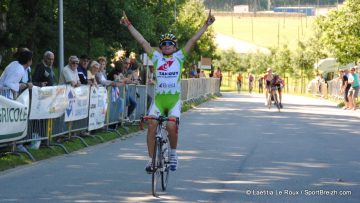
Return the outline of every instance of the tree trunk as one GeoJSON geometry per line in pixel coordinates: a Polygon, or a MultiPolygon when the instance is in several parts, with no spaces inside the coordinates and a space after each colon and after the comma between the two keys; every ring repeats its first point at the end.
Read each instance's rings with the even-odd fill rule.
{"type": "Polygon", "coordinates": [[[268,0],[268,4],[267,9],[269,12],[271,9],[271,0],[268,0]]]}
{"type": "Polygon", "coordinates": [[[4,53],[4,49],[5,50],[4,44],[3,41],[4,43],[5,34],[7,29],[5,28],[7,28],[6,19],[7,14],[4,10],[0,8],[0,38],[0,66],[1,64],[4,53]]]}

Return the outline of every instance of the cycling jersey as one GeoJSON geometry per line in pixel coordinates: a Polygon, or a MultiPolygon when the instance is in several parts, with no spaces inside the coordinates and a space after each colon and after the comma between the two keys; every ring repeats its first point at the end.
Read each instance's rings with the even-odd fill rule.
{"type": "Polygon", "coordinates": [[[277,75],[266,75],[266,88],[275,87],[279,89],[281,89],[282,88],[284,84],[282,79],[277,75]]]}
{"type": "Polygon", "coordinates": [[[149,110],[149,115],[154,116],[166,115],[169,116],[180,117],[181,107],[181,73],[183,69],[184,62],[186,57],[182,49],[169,56],[165,56],[161,53],[153,49],[149,55],[154,65],[155,81],[156,81],[155,92],[155,97],[153,102],[149,110]]]}

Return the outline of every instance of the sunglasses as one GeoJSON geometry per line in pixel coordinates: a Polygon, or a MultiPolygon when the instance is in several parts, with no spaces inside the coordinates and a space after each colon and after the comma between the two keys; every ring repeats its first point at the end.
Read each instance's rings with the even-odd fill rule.
{"type": "Polygon", "coordinates": [[[171,41],[164,41],[160,43],[160,47],[163,46],[175,46],[175,42],[171,41]]]}
{"type": "Polygon", "coordinates": [[[71,62],[72,65],[79,64],[78,62],[71,62]]]}

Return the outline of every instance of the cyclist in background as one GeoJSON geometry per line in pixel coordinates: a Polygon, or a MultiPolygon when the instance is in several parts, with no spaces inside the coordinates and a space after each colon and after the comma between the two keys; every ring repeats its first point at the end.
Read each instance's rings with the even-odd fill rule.
{"type": "Polygon", "coordinates": [[[242,73],[238,73],[237,80],[237,90],[240,95],[242,83],[243,78],[241,74],[242,73]]]}
{"type": "Polygon", "coordinates": [[[254,77],[252,74],[253,73],[249,73],[248,79],[249,87],[249,93],[252,94],[253,85],[254,77]]]}
{"type": "Polygon", "coordinates": [[[273,85],[278,91],[279,98],[278,99],[280,108],[283,108],[282,101],[282,89],[284,86],[284,82],[279,75],[275,74],[274,73],[274,77],[272,83],[273,85]]]}
{"type": "Polygon", "coordinates": [[[264,77],[263,76],[266,86],[266,90],[265,95],[266,93],[266,98],[265,105],[267,105],[267,102],[268,94],[272,92],[270,91],[274,88],[276,90],[278,90],[279,96],[279,102],[280,108],[283,108],[282,101],[282,89],[284,86],[284,82],[279,75],[273,74],[272,69],[270,68],[268,68],[264,77]]]}
{"type": "Polygon", "coordinates": [[[265,75],[264,74],[263,78],[265,85],[266,90],[265,93],[265,105],[269,105],[267,104],[268,100],[267,100],[268,98],[268,94],[269,96],[271,86],[271,82],[273,79],[272,69],[271,68],[267,68],[265,75]]]}
{"type": "MultiPolygon", "coordinates": [[[[181,90],[180,78],[183,69],[183,65],[187,55],[195,43],[204,33],[209,26],[215,21],[215,17],[211,14],[211,9],[207,19],[204,24],[186,44],[183,48],[177,50],[177,39],[172,33],[168,33],[161,35],[159,43],[160,51],[153,49],[149,43],[132,24],[124,12],[119,24],[126,26],[131,34],[143,48],[152,60],[156,77],[155,84],[155,97],[147,115],[156,117],[161,116],[180,118],[181,108],[181,98],[180,94],[181,90]]],[[[171,150],[170,155],[170,170],[175,171],[177,168],[178,163],[176,149],[177,149],[178,135],[178,125],[174,122],[167,122],[167,129],[169,136],[171,150]]],[[[159,123],[155,120],[150,120],[148,125],[147,140],[149,159],[149,161],[144,169],[148,172],[152,172],[152,159],[154,147],[155,135],[156,128],[159,123]]]]}

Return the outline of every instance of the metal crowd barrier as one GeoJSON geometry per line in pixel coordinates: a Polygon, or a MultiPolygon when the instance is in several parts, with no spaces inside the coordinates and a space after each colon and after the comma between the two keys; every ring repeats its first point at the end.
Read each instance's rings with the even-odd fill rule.
{"type": "MultiPolygon", "coordinates": [[[[149,106],[155,94],[154,85],[128,85],[127,87],[121,86],[117,88],[111,87],[107,87],[107,93],[108,105],[104,129],[108,130],[110,125],[123,125],[125,117],[127,113],[126,100],[128,95],[132,96],[137,103],[137,106],[130,118],[131,121],[139,120],[142,115],[146,115],[149,106]]],[[[64,122],[65,115],[54,119],[28,120],[28,128],[26,137],[15,142],[7,143],[0,143],[0,147],[11,146],[15,146],[19,144],[30,144],[31,147],[37,147],[41,144],[49,145],[53,144],[52,140],[57,137],[67,135],[69,139],[77,135],[76,133],[87,131],[88,127],[89,119],[85,118],[80,120],[68,122],[64,122]]],[[[181,93],[181,99],[183,102],[198,98],[212,94],[220,93],[219,79],[213,78],[201,78],[197,79],[186,79],[181,81],[182,92],[181,93]]],[[[12,91],[8,88],[0,88],[0,94],[8,98],[13,98],[12,91]]],[[[30,154],[28,155],[32,158],[30,154]]]]}
{"type": "Polygon", "coordinates": [[[340,92],[341,87],[342,83],[341,79],[337,78],[327,82],[328,86],[328,92],[329,96],[330,96],[337,99],[343,99],[343,93],[340,92]]]}
{"type": "Polygon", "coordinates": [[[325,98],[329,97],[342,100],[344,96],[343,95],[340,90],[341,90],[342,80],[338,78],[336,78],[334,79],[325,83],[326,82],[321,82],[321,84],[320,84],[315,80],[311,81],[311,83],[309,83],[307,88],[309,93],[320,96],[325,98]]]}

